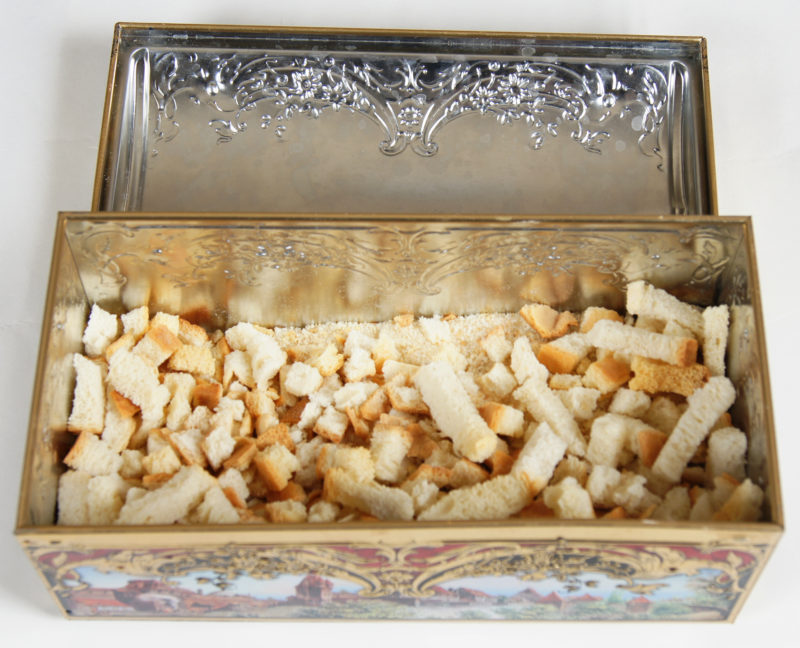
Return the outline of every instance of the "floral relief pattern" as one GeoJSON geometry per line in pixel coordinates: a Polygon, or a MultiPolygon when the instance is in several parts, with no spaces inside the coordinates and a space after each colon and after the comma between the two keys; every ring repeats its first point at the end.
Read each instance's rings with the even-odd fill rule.
{"type": "Polygon", "coordinates": [[[609,284],[620,288],[628,281],[649,276],[654,272],[681,273],[684,285],[708,289],[727,268],[737,241],[725,228],[690,227],[683,230],[623,231],[547,226],[535,223],[498,227],[431,224],[385,225],[349,223],[347,227],[305,225],[243,224],[234,228],[209,226],[200,228],[107,222],[69,225],[70,242],[88,289],[91,275],[96,278],[97,288],[115,289],[125,284],[129,276],[154,271],[178,288],[202,284],[220,277],[251,287],[262,286],[270,270],[290,275],[312,269],[328,269],[359,274],[372,283],[377,291],[411,290],[421,295],[437,295],[450,277],[483,270],[508,270],[518,279],[544,270],[556,273],[574,274],[588,266],[605,275],[609,284]]]}
{"type": "Polygon", "coordinates": [[[155,150],[176,137],[180,130],[179,111],[187,109],[186,103],[209,106],[213,115],[208,121],[221,143],[228,142],[254,124],[280,139],[286,136],[289,121],[298,114],[317,119],[327,112],[344,110],[366,117],[380,129],[384,138],[378,146],[385,155],[396,155],[409,148],[421,156],[433,156],[438,150],[436,135],[446,124],[466,115],[492,116],[501,124],[525,123],[531,149],[540,150],[548,139],[563,135],[590,153],[601,153],[603,143],[611,137],[611,120],[625,120],[643,155],[655,157],[660,168],[662,156],[661,131],[667,116],[669,77],[675,71],[654,65],[604,63],[600,66],[542,60],[467,60],[442,57],[436,61],[400,57],[373,59],[363,56],[307,56],[233,53],[226,55],[179,51],[151,52],[151,93],[155,108],[155,150]]]}

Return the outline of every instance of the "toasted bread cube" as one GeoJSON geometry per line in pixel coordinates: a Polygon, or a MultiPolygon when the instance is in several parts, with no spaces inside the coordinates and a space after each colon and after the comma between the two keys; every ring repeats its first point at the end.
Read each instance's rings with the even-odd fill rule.
{"type": "Polygon", "coordinates": [[[412,435],[403,427],[378,424],[374,429],[371,437],[370,450],[375,469],[375,478],[383,482],[397,483],[403,480],[407,474],[405,460],[413,441],[412,435]]]}
{"type": "Polygon", "coordinates": [[[524,337],[519,337],[513,343],[511,355],[511,368],[518,384],[522,384],[529,378],[533,377],[542,382],[547,380],[549,373],[548,369],[539,361],[532,349],[528,339],[524,337]]]}
{"type": "Polygon", "coordinates": [[[597,408],[598,401],[602,395],[600,390],[583,386],[579,385],[556,391],[557,394],[568,411],[575,419],[584,421],[592,418],[597,408]]]}
{"type": "Polygon", "coordinates": [[[148,306],[140,306],[120,316],[124,334],[130,334],[134,340],[140,339],[146,332],[148,328],[150,319],[148,306]]]}
{"type": "Polygon", "coordinates": [[[449,471],[449,484],[452,488],[457,489],[474,485],[485,481],[489,479],[490,475],[483,467],[467,459],[461,458],[453,464],[449,471]]]}
{"type": "Polygon", "coordinates": [[[570,333],[541,346],[537,354],[538,359],[552,374],[570,374],[578,364],[591,351],[591,346],[582,333],[570,333]]]}
{"type": "Polygon", "coordinates": [[[594,306],[589,306],[583,313],[581,319],[579,331],[582,333],[588,333],[597,321],[604,319],[608,319],[619,322],[624,322],[623,317],[616,311],[606,308],[594,306]]]}
{"type": "Polygon", "coordinates": [[[490,370],[480,378],[481,385],[485,391],[494,397],[503,398],[510,394],[517,385],[516,379],[509,369],[502,363],[495,363],[490,370]]]}
{"type": "Polygon", "coordinates": [[[580,457],[586,453],[586,443],[575,420],[558,395],[549,389],[546,383],[535,377],[531,377],[521,386],[513,392],[514,397],[525,406],[535,420],[548,423],[553,430],[568,444],[569,451],[580,457]]]}
{"type": "Polygon", "coordinates": [[[610,320],[602,320],[597,322],[587,334],[587,341],[596,347],[617,352],[622,352],[663,361],[667,363],[683,367],[689,366],[695,363],[698,347],[697,339],[677,337],[649,331],[610,320]]]}
{"type": "Polygon", "coordinates": [[[276,501],[267,503],[264,508],[269,521],[275,523],[299,523],[307,521],[307,510],[304,503],[294,500],[285,500],[283,501],[276,501]]]}
{"type": "Polygon", "coordinates": [[[164,445],[156,451],[148,454],[143,458],[142,463],[145,472],[149,474],[172,474],[178,471],[181,467],[181,460],[170,445],[164,445]]]}
{"type": "Polygon", "coordinates": [[[570,328],[577,326],[577,321],[573,315],[567,311],[559,312],[545,304],[528,304],[520,309],[520,314],[531,327],[544,339],[552,339],[565,335],[570,328]]]}
{"type": "Polygon", "coordinates": [[[189,373],[200,376],[210,377],[214,377],[216,373],[216,361],[211,346],[207,345],[198,346],[190,344],[182,344],[168,359],[168,368],[173,371],[180,371],[189,373]]]}
{"type": "Polygon", "coordinates": [[[152,366],[157,367],[167,360],[182,345],[177,336],[164,325],[152,326],[133,348],[132,352],[148,361],[152,366]]]}
{"type": "Polygon", "coordinates": [[[572,477],[567,477],[557,484],[546,488],[543,492],[543,500],[546,506],[554,511],[556,517],[563,519],[591,519],[595,517],[594,510],[589,493],[572,477]]]}
{"type": "Polygon", "coordinates": [[[499,326],[492,329],[479,343],[489,359],[494,363],[503,363],[510,354],[512,349],[512,345],[507,339],[502,327],[499,326]]]}
{"type": "Polygon", "coordinates": [[[119,323],[116,315],[109,313],[96,304],[93,304],[82,339],[84,345],[85,351],[88,356],[96,357],[102,355],[108,345],[117,337],[119,328],[119,323]]]}
{"type": "Polygon", "coordinates": [[[240,522],[240,516],[236,509],[231,503],[219,485],[215,485],[207,490],[202,502],[198,506],[195,512],[194,517],[195,521],[206,524],[234,524],[240,522]]]}
{"type": "Polygon", "coordinates": [[[758,521],[761,517],[761,509],[764,497],[763,490],[748,478],[734,489],[723,505],[713,516],[713,520],[718,521],[753,522],[758,521]]]}
{"type": "Polygon", "coordinates": [[[93,476],[114,474],[119,472],[122,465],[122,458],[96,435],[90,432],[81,432],[70,451],[63,460],[66,465],[76,470],[81,470],[93,476]]]}
{"type": "Polygon", "coordinates": [[[57,504],[57,524],[73,526],[89,524],[89,509],[88,505],[89,493],[89,485],[92,475],[82,470],[68,470],[60,476],[58,485],[57,504]]]}
{"type": "Polygon", "coordinates": [[[297,458],[284,446],[280,444],[272,444],[255,456],[253,461],[260,477],[270,491],[281,491],[286,487],[293,473],[299,469],[300,464],[297,458]]]}
{"type": "Polygon", "coordinates": [[[518,437],[522,436],[524,429],[524,413],[520,410],[505,404],[494,402],[488,402],[479,408],[479,412],[489,426],[496,434],[511,437],[518,437]]]}
{"type": "Polygon", "coordinates": [[[639,418],[644,416],[651,404],[651,399],[646,393],[623,387],[617,390],[609,406],[609,412],[639,418]]]}
{"type": "Polygon", "coordinates": [[[344,436],[348,426],[349,420],[346,414],[336,409],[332,406],[327,406],[317,420],[314,426],[314,432],[319,435],[327,439],[336,443],[340,442],[344,436]]]}
{"type": "Polygon", "coordinates": [[[676,486],[669,490],[665,495],[662,501],[653,512],[652,519],[665,520],[672,521],[688,519],[691,511],[691,505],[688,488],[681,486],[676,486]]]}
{"type": "Polygon", "coordinates": [[[618,359],[613,355],[609,355],[592,363],[587,369],[584,375],[583,380],[584,386],[597,389],[604,394],[612,392],[621,387],[627,382],[630,376],[630,368],[628,364],[618,359]]]}
{"type": "Polygon", "coordinates": [[[313,504],[308,508],[307,522],[312,523],[323,523],[334,522],[338,517],[341,507],[334,503],[323,500],[319,500],[313,504]]]}
{"type": "Polygon", "coordinates": [[[343,373],[348,382],[356,382],[368,377],[376,374],[377,368],[374,361],[371,356],[369,351],[360,347],[356,347],[352,352],[345,362],[343,368],[343,373]]]}
{"type": "Polygon", "coordinates": [[[316,368],[303,362],[294,362],[290,367],[285,377],[284,385],[288,392],[298,397],[307,396],[317,391],[322,385],[323,381],[323,377],[316,368]]]}

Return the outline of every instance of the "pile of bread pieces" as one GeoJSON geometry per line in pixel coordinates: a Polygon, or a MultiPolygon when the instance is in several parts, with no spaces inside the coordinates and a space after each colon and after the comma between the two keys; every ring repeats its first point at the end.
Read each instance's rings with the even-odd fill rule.
{"type": "Polygon", "coordinates": [[[729,319],[727,306],[695,307],[642,280],[627,285],[626,313],[593,306],[578,314],[531,302],[515,313],[419,317],[404,314],[382,323],[331,322],[303,327],[266,327],[244,322],[212,333],[182,317],[141,307],[118,316],[93,305],[83,336],[84,354],[74,354],[75,390],[67,429],[76,435],[59,482],[57,523],[67,525],[153,524],[312,523],[388,520],[492,520],[522,518],[756,521],[761,517],[763,490],[746,476],[748,436],[730,423],[736,389],[724,373],[729,319]]]}

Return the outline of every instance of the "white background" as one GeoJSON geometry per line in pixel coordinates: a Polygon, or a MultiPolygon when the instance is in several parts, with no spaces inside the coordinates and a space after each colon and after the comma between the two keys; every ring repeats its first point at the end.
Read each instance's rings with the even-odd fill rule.
{"type": "Polygon", "coordinates": [[[294,646],[321,645],[437,646],[582,645],[712,646],[800,645],[800,638],[790,636],[798,616],[798,536],[794,526],[800,498],[798,490],[797,370],[798,320],[797,280],[800,245],[796,231],[800,177],[800,85],[795,65],[800,11],[793,1],[628,0],[543,2],[516,0],[437,2],[430,0],[304,0],[289,2],[203,0],[104,2],[86,0],[0,1],[0,117],[1,291],[0,347],[2,351],[0,493],[0,643],[7,645],[93,646],[109,640],[115,645],[251,645],[294,646]],[[706,36],[708,43],[720,214],[754,216],[764,312],[766,321],[786,516],[789,528],[735,624],[664,624],[358,623],[264,623],[65,621],[12,535],[36,355],[56,214],[60,210],[89,210],[113,27],[116,21],[513,31],[706,36]]]}

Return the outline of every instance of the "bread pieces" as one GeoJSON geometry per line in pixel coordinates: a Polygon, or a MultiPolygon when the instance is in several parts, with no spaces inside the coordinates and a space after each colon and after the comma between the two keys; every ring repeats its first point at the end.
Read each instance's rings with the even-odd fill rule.
{"type": "Polygon", "coordinates": [[[85,332],[96,356],[75,355],[76,383],[69,428],[77,433],[59,489],[59,524],[261,524],[398,520],[467,520],[534,517],[735,521],[758,519],[764,494],[746,478],[747,435],[733,427],[728,412],[733,386],[722,375],[727,337],[727,307],[676,307],[673,297],[648,285],[632,284],[630,300],[639,313],[623,316],[615,310],[592,307],[579,316],[538,303],[524,306],[519,313],[399,318],[378,324],[326,323],[299,329],[270,329],[243,322],[212,333],[175,315],[140,308],[118,317],[98,312],[85,332]]]}
{"type": "Polygon", "coordinates": [[[497,436],[482,418],[452,368],[444,362],[434,362],[421,367],[413,379],[431,413],[432,418],[444,435],[453,440],[455,451],[473,461],[479,462],[485,460],[494,452],[497,442],[497,436]]]}

